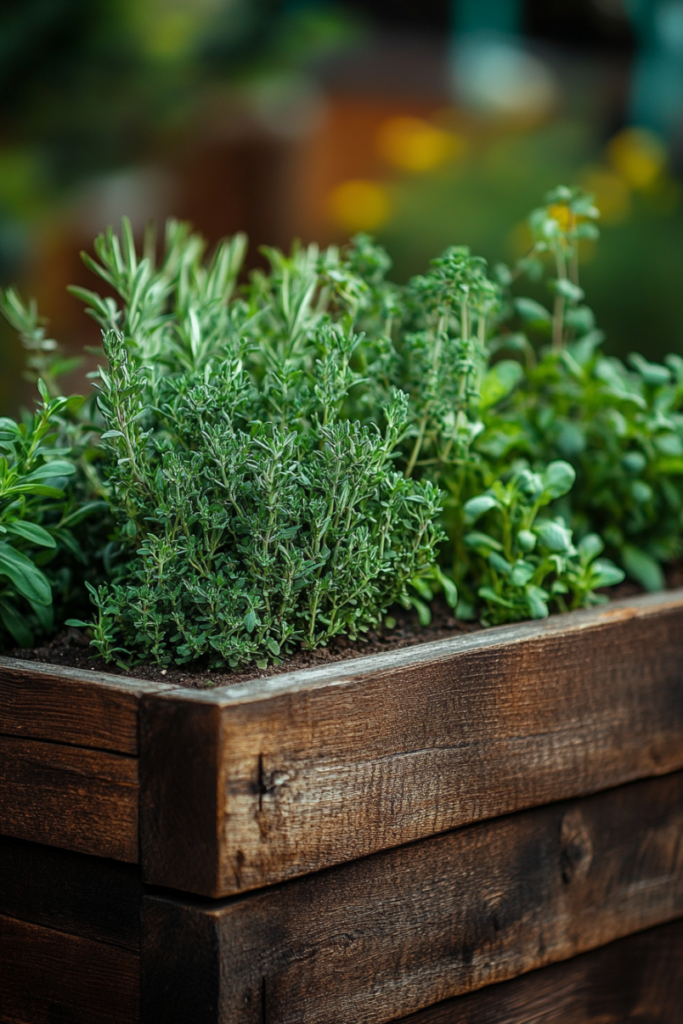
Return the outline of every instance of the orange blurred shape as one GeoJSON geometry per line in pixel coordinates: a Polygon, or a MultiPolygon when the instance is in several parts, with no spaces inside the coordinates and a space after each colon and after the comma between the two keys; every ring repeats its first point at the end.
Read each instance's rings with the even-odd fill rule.
{"type": "Polygon", "coordinates": [[[391,213],[391,203],[387,189],[382,183],[366,179],[352,179],[341,183],[333,189],[329,196],[329,211],[336,225],[350,232],[363,230],[372,231],[383,225],[388,219],[391,213]]]}
{"type": "Polygon", "coordinates": [[[630,215],[632,206],[629,185],[618,175],[602,166],[593,166],[585,169],[581,174],[581,185],[594,196],[595,206],[599,209],[601,222],[607,225],[620,223],[630,215]]]}
{"type": "Polygon", "coordinates": [[[665,169],[667,158],[665,146],[656,134],[641,128],[627,128],[615,135],[608,144],[607,153],[610,164],[617,173],[632,189],[647,189],[653,184],[665,169]]]}
{"type": "Polygon", "coordinates": [[[469,142],[465,137],[444,130],[420,118],[409,116],[396,116],[388,119],[380,126],[376,138],[376,151],[388,163],[402,170],[414,173],[427,172],[450,160],[462,158],[469,149],[469,142]]]}

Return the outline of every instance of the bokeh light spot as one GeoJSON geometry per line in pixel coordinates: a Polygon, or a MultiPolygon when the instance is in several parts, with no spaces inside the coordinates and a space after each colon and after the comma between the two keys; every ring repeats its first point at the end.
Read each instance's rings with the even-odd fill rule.
{"type": "Polygon", "coordinates": [[[469,142],[465,137],[446,131],[420,118],[409,116],[398,116],[387,119],[380,127],[376,139],[376,148],[379,155],[390,164],[402,170],[415,173],[427,172],[452,159],[457,159],[465,156],[469,149],[469,142]]]}
{"type": "Polygon", "coordinates": [[[518,45],[495,37],[475,35],[464,39],[457,45],[452,73],[457,96],[467,106],[484,114],[499,116],[535,118],[545,116],[557,102],[559,91],[555,75],[547,63],[518,45]]]}
{"type": "Polygon", "coordinates": [[[379,182],[363,179],[351,179],[340,184],[331,193],[329,199],[329,209],[335,224],[349,231],[375,230],[387,221],[391,212],[391,203],[386,187],[379,182]]]}
{"type": "Polygon", "coordinates": [[[631,211],[631,196],[629,187],[622,177],[603,167],[588,167],[581,175],[581,183],[586,190],[593,193],[596,205],[600,211],[601,222],[607,225],[621,223],[628,217],[631,211]]]}
{"type": "Polygon", "coordinates": [[[627,128],[617,134],[608,144],[607,153],[611,166],[633,189],[647,189],[655,182],[666,166],[666,149],[658,136],[651,132],[640,128],[627,128]]]}

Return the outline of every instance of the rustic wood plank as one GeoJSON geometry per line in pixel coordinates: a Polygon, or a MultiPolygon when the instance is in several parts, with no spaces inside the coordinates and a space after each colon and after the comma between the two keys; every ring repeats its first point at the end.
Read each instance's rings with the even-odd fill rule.
{"type": "Polygon", "coordinates": [[[253,681],[211,692],[181,690],[142,698],[141,831],[143,867],[147,881],[216,898],[256,888],[476,821],[672,771],[683,766],[683,590],[620,602],[600,609],[492,630],[315,670],[253,681]]]}
{"type": "Polygon", "coordinates": [[[139,1021],[139,957],[129,951],[28,923],[0,916],[0,963],[2,967],[2,983],[0,995],[0,1023],[7,1024],[135,1024],[139,1021]]]}
{"type": "Polygon", "coordinates": [[[171,690],[171,686],[85,670],[45,665],[36,662],[0,657],[0,733],[22,736],[28,738],[50,740],[134,755],[138,753],[137,709],[140,695],[171,690]]]}
{"type": "Polygon", "coordinates": [[[13,837],[133,863],[138,862],[138,761],[134,758],[112,753],[8,736],[0,736],[0,832],[13,837]]]}
{"type": "Polygon", "coordinates": [[[0,836],[0,914],[139,952],[139,922],[142,887],[140,868],[128,864],[0,836]]]}
{"type": "Polygon", "coordinates": [[[627,935],[683,916],[683,772],[638,782],[591,797],[550,806],[467,827],[255,893],[219,902],[143,896],[142,955],[142,1019],[145,1024],[265,1024],[382,1024],[442,1001],[574,956],[627,935]]]}
{"type": "Polygon", "coordinates": [[[677,921],[618,941],[600,949],[573,959],[438,1005],[401,1019],[400,1024],[629,1024],[680,1024],[683,1013],[683,921],[677,921]]]}

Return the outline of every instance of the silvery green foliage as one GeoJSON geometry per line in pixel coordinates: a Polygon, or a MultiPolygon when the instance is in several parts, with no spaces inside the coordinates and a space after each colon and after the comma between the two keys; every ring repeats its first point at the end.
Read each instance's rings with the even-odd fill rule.
{"type": "Polygon", "coordinates": [[[156,269],[150,257],[139,259],[127,229],[121,244],[113,233],[98,242],[99,272],[123,299],[122,305],[79,290],[102,325],[108,366],[99,373],[99,406],[106,425],[102,438],[111,455],[109,482],[120,538],[129,555],[120,579],[93,591],[98,612],[93,641],[105,658],[184,662],[204,657],[213,666],[275,661],[299,645],[314,647],[343,632],[354,638],[378,622],[396,600],[408,601],[406,583],[434,570],[441,494],[431,481],[411,481],[393,467],[396,447],[407,426],[407,397],[395,389],[381,411],[383,428],[358,422],[343,413],[361,379],[351,365],[361,338],[353,331],[353,316],[372,313],[373,291],[335,251],[297,250],[289,258],[270,250],[271,274],[256,274],[241,296],[230,300],[244,247],[239,237],[221,248],[207,268],[201,263],[201,245],[179,225],[170,225],[164,262],[156,269]]]}

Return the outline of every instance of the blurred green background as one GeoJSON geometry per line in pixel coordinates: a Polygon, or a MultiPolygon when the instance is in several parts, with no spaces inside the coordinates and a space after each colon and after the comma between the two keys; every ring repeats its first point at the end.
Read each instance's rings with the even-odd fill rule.
{"type": "MultiPolygon", "coordinates": [[[[64,290],[68,283],[88,283],[77,256],[99,230],[129,214],[138,233],[148,219],[172,214],[190,219],[212,241],[240,229],[250,233],[253,266],[261,243],[288,246],[293,238],[337,243],[358,229],[374,231],[391,252],[398,279],[420,271],[446,244],[468,244],[492,261],[513,259],[525,250],[525,215],[554,184],[580,182],[595,192],[604,213],[603,239],[583,254],[582,279],[614,354],[637,350],[652,358],[683,349],[683,209],[680,184],[683,98],[683,3],[678,0],[407,0],[332,3],[273,0],[26,0],[4,4],[0,12],[0,279],[36,296],[57,337],[73,350],[97,341],[95,329],[64,290]]],[[[31,396],[21,383],[22,353],[9,328],[0,326],[0,413],[12,412],[31,396]]],[[[78,372],[68,384],[79,391],[89,386],[78,372]]]]}

